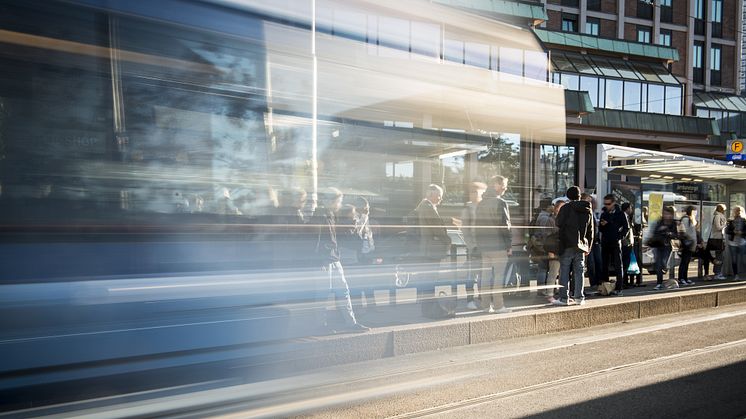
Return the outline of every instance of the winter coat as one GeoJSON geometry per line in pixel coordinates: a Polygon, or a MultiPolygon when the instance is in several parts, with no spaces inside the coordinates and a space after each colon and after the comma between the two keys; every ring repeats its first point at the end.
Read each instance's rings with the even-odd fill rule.
{"type": "Polygon", "coordinates": [[[461,213],[462,227],[463,237],[469,251],[477,247],[475,233],[476,209],[478,204],[469,201],[461,213]]]}
{"type": "Polygon", "coordinates": [[[684,247],[686,241],[689,244],[688,249],[693,252],[697,249],[697,233],[696,228],[689,216],[686,215],[681,218],[680,223],[680,227],[682,234],[681,246],[684,247]]]}
{"type": "Polygon", "coordinates": [[[727,222],[726,216],[722,213],[716,211],[713,217],[710,238],[713,239],[724,239],[723,233],[726,226],[727,222]]]}
{"type": "Polygon", "coordinates": [[[428,199],[423,199],[415,210],[417,216],[419,228],[419,255],[425,258],[433,260],[439,260],[446,257],[451,243],[446,227],[435,206],[428,199]]]}
{"type": "Polygon", "coordinates": [[[559,228],[559,249],[560,255],[567,249],[572,249],[581,251],[586,253],[590,251],[594,239],[593,216],[590,202],[584,201],[571,201],[563,206],[557,215],[556,224],[559,228]]]}
{"type": "Polygon", "coordinates": [[[602,243],[613,243],[621,241],[625,236],[630,228],[626,214],[621,209],[619,205],[615,205],[613,211],[606,211],[602,212],[600,219],[607,222],[606,226],[599,224],[599,229],[602,243]]]}
{"type": "Polygon", "coordinates": [[[506,201],[501,197],[497,196],[497,192],[492,188],[489,188],[484,192],[482,201],[477,205],[476,220],[476,239],[478,248],[482,252],[486,252],[507,250],[512,248],[511,226],[509,210],[506,201]]]}
{"type": "Polygon", "coordinates": [[[317,229],[317,233],[315,247],[314,251],[318,262],[322,267],[340,261],[340,255],[337,241],[336,224],[336,216],[334,212],[323,207],[318,207],[315,212],[311,222],[317,229]]]}

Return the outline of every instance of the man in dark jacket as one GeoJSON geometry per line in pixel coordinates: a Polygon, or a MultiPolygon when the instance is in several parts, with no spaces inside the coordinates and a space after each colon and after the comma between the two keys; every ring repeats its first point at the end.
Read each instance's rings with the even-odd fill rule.
{"type": "Polygon", "coordinates": [[[556,305],[568,305],[570,301],[570,290],[569,285],[570,271],[572,268],[574,281],[574,298],[576,303],[582,306],[585,302],[585,297],[583,292],[585,259],[591,248],[593,241],[593,216],[590,203],[580,199],[580,188],[572,185],[565,194],[571,200],[561,208],[557,217],[556,224],[559,228],[560,282],[559,297],[551,302],[556,305]]]}
{"type": "Polygon", "coordinates": [[[605,196],[603,201],[604,205],[599,223],[599,229],[601,237],[602,263],[602,273],[601,278],[605,281],[609,281],[608,269],[613,263],[616,279],[615,290],[609,294],[622,296],[623,282],[622,249],[622,240],[629,230],[629,224],[626,216],[617,203],[614,194],[609,194],[605,196]]]}
{"type": "Polygon", "coordinates": [[[482,257],[484,273],[480,278],[479,289],[482,309],[489,313],[505,313],[511,311],[504,306],[503,297],[499,290],[503,285],[508,259],[512,254],[512,244],[510,216],[507,204],[502,197],[507,188],[508,180],[502,176],[494,176],[490,181],[481,201],[477,207],[475,224],[476,228],[475,235],[478,249],[482,257]]]}
{"type": "Polygon", "coordinates": [[[328,275],[328,286],[334,292],[337,310],[344,319],[344,326],[337,330],[345,332],[364,332],[370,329],[358,323],[353,310],[348,285],[340,259],[340,255],[337,241],[336,222],[336,214],[342,206],[343,194],[337,188],[328,188],[323,192],[319,193],[320,206],[316,209],[311,223],[317,228],[317,238],[314,251],[321,269],[328,275]]]}
{"type": "Polygon", "coordinates": [[[420,231],[419,255],[428,263],[433,262],[439,262],[447,256],[451,243],[445,224],[438,211],[437,207],[442,200],[443,194],[443,190],[439,185],[432,184],[428,186],[425,198],[422,200],[415,210],[420,231]]]}

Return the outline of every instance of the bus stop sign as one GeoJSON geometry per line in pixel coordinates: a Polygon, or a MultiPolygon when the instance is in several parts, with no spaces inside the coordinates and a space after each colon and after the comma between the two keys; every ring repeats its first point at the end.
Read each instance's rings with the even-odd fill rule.
{"type": "Polygon", "coordinates": [[[728,161],[741,160],[746,160],[746,155],[744,151],[744,140],[728,140],[727,143],[726,158],[728,161]]]}

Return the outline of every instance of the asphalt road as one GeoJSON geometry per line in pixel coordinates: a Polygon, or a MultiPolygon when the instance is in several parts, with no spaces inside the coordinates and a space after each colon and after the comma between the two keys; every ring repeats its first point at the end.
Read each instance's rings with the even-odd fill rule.
{"type": "Polygon", "coordinates": [[[610,417],[733,418],[746,416],[746,306],[707,310],[684,315],[654,318],[610,326],[408,356],[345,367],[350,373],[350,380],[337,386],[308,390],[311,397],[286,405],[276,405],[274,412],[248,409],[227,416],[238,417],[256,414],[294,414],[293,409],[310,409],[299,416],[322,418],[358,417],[442,417],[453,418],[532,417],[561,418],[610,417]],[[324,401],[339,404],[333,408],[322,408],[324,401]],[[366,371],[370,379],[358,379],[360,371],[366,371]]]}

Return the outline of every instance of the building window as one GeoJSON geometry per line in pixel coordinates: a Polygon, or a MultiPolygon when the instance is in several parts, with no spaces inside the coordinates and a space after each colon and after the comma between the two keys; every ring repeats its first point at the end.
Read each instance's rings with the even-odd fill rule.
{"type": "Polygon", "coordinates": [[[673,15],[672,0],[660,0],[660,18],[661,22],[672,23],[673,21],[673,15]]]}
{"type": "Polygon", "coordinates": [[[723,4],[723,0],[712,0],[712,37],[722,38],[722,22],[723,4]]]}
{"type": "Polygon", "coordinates": [[[681,87],[671,86],[665,86],[665,113],[671,115],[681,115],[682,111],[682,91],[681,87]]]}
{"type": "Polygon", "coordinates": [[[561,5],[564,6],[578,8],[579,6],[579,0],[561,0],[561,5]]]}
{"type": "Polygon", "coordinates": [[[703,42],[695,41],[693,46],[692,53],[692,58],[694,74],[694,82],[701,84],[704,82],[703,61],[703,42]]]}
{"type": "Polygon", "coordinates": [[[704,4],[705,0],[695,0],[695,16],[694,14],[695,22],[695,34],[700,35],[704,35],[704,27],[705,11],[704,4]]]}
{"type": "Polygon", "coordinates": [[[717,86],[721,85],[721,47],[717,46],[712,46],[710,53],[710,62],[711,78],[710,83],[717,86]]]}
{"type": "Polygon", "coordinates": [[[586,34],[597,36],[599,35],[600,20],[595,18],[587,18],[586,22],[585,31],[586,34]]]}
{"type": "Polygon", "coordinates": [[[648,108],[647,112],[654,113],[663,114],[665,106],[665,94],[664,85],[650,84],[648,86],[648,108]]]}
{"type": "Polygon", "coordinates": [[[671,42],[672,32],[671,30],[660,29],[659,40],[659,45],[667,46],[671,46],[671,42]]]}
{"type": "Polygon", "coordinates": [[[638,0],[637,5],[637,17],[645,19],[653,19],[653,2],[644,0],[638,0]]]}
{"type": "Polygon", "coordinates": [[[627,111],[641,111],[642,98],[641,95],[641,83],[635,82],[630,82],[624,81],[624,100],[623,109],[627,111]]]}
{"type": "Polygon", "coordinates": [[[600,11],[602,10],[601,5],[601,0],[587,0],[587,10],[596,11],[600,11]]]}
{"type": "Polygon", "coordinates": [[[607,79],[606,82],[605,97],[606,101],[605,106],[608,109],[612,109],[623,110],[623,82],[620,80],[607,79]]]}
{"type": "Polygon", "coordinates": [[[571,14],[562,14],[562,31],[569,32],[578,32],[578,28],[577,24],[578,20],[578,16],[571,14]]]}
{"type": "Polygon", "coordinates": [[[580,91],[587,91],[590,97],[592,105],[595,107],[603,107],[599,104],[598,97],[599,89],[598,87],[599,79],[595,77],[585,76],[580,77],[580,91]]]}
{"type": "Polygon", "coordinates": [[[646,43],[650,43],[651,41],[651,30],[649,27],[639,26],[637,28],[637,42],[646,43]]]}

